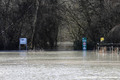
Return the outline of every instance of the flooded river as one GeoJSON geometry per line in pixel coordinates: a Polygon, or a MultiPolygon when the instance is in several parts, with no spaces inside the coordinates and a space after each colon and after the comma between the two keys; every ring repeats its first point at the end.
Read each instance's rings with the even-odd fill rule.
{"type": "Polygon", "coordinates": [[[91,51],[85,52],[87,51],[53,51],[47,52],[41,51],[43,52],[0,52],[0,80],[120,80],[120,55],[118,54],[114,54],[108,53],[104,54],[102,53],[98,53],[91,51]]]}

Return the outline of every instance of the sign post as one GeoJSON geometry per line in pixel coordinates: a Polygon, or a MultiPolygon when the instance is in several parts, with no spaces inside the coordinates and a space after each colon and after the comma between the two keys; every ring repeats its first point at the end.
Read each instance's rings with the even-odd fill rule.
{"type": "Polygon", "coordinates": [[[104,37],[101,37],[100,40],[100,42],[103,42],[104,41],[104,37]]]}
{"type": "Polygon", "coordinates": [[[85,38],[82,38],[82,46],[83,50],[87,50],[87,38],[83,37],[85,38]]]}
{"type": "Polygon", "coordinates": [[[26,45],[26,51],[27,49],[27,38],[19,38],[19,50],[21,50],[21,45],[26,45]]]}

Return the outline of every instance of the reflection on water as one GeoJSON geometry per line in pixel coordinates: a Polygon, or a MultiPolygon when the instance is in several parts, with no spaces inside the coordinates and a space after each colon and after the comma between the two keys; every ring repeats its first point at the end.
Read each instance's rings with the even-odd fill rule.
{"type": "Polygon", "coordinates": [[[71,64],[76,62],[76,64],[78,64],[84,61],[86,62],[87,60],[89,64],[91,62],[96,62],[98,63],[102,61],[103,62],[109,62],[118,61],[119,63],[120,59],[120,55],[119,54],[103,53],[96,53],[92,51],[87,52],[89,51],[63,51],[59,52],[53,51],[53,52],[51,51],[49,52],[12,52],[2,53],[1,51],[0,56],[0,62],[4,61],[5,64],[5,61],[9,61],[10,63],[10,60],[14,61],[14,62],[19,63],[19,60],[22,60],[23,62],[27,62],[31,64],[31,62],[42,63],[42,64],[47,63],[51,63],[49,62],[53,63],[53,62],[57,64],[59,64],[59,62],[65,63],[68,62],[66,63],[71,63],[71,64]],[[16,62],[17,59],[18,62],[16,62]]]}
{"type": "Polygon", "coordinates": [[[83,51],[83,57],[86,57],[87,55],[87,51],[83,51]]]}
{"type": "Polygon", "coordinates": [[[119,54],[101,53],[97,53],[93,51],[63,51],[59,52],[53,51],[49,51],[51,52],[3,52],[0,53],[0,79],[3,80],[118,80],[120,79],[119,75],[120,77],[120,56],[119,54]]]}
{"type": "Polygon", "coordinates": [[[19,55],[22,57],[27,57],[27,52],[19,52],[19,55]]]}
{"type": "Polygon", "coordinates": [[[96,53],[96,58],[98,58],[98,60],[105,61],[119,61],[120,59],[119,60],[120,55],[119,54],[111,53],[96,53]]]}
{"type": "Polygon", "coordinates": [[[83,61],[86,60],[87,55],[87,51],[85,49],[83,52],[83,61]]]}

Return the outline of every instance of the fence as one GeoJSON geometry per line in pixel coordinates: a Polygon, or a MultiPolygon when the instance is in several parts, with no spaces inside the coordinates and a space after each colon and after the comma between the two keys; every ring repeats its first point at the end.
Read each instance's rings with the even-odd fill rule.
{"type": "Polygon", "coordinates": [[[96,47],[97,45],[96,49],[97,47],[96,51],[100,53],[115,53],[119,54],[120,48],[120,43],[97,43],[96,47]]]}

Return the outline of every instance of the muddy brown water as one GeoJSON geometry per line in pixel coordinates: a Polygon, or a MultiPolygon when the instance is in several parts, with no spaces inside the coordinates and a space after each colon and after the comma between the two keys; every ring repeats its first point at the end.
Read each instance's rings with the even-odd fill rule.
{"type": "Polygon", "coordinates": [[[46,51],[40,51],[36,52],[0,52],[0,80],[120,80],[120,56],[119,54],[103,53],[97,53],[94,51],[46,51]]]}

